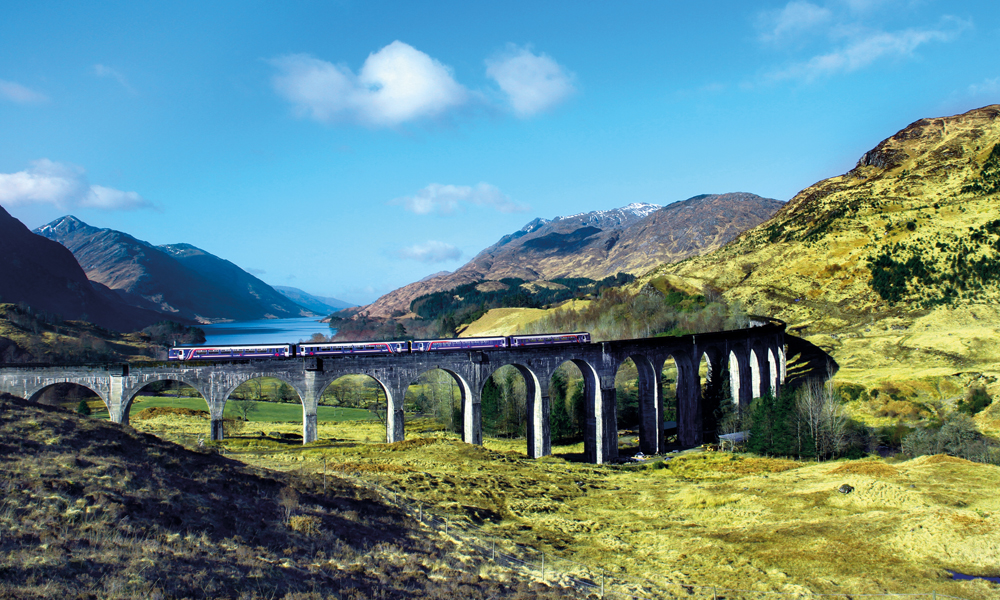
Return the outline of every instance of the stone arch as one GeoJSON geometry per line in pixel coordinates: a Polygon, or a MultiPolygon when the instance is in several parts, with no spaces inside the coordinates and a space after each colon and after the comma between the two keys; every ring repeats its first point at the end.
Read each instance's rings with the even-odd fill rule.
{"type": "MultiPolygon", "coordinates": [[[[474,444],[481,444],[481,430],[477,426],[477,413],[478,407],[473,407],[473,395],[472,388],[464,376],[456,371],[441,365],[435,365],[430,368],[420,371],[417,377],[406,385],[403,391],[403,397],[399,398],[399,407],[405,400],[406,389],[411,385],[415,385],[420,378],[433,371],[438,370],[448,374],[456,384],[459,391],[459,405],[461,409],[461,420],[463,441],[474,444]]],[[[388,400],[390,398],[388,389],[383,385],[388,400]]],[[[393,406],[392,401],[389,406],[393,406]]]]}
{"type": "Polygon", "coordinates": [[[749,363],[751,378],[750,382],[751,398],[757,398],[761,396],[761,371],[759,357],[755,349],[751,348],[749,351],[749,363]]]}
{"type": "MultiPolygon", "coordinates": [[[[702,424],[703,428],[703,439],[716,439],[718,432],[720,415],[728,409],[723,403],[731,400],[731,385],[727,386],[730,376],[725,353],[714,347],[708,347],[701,355],[699,359],[699,367],[704,366],[705,375],[702,380],[701,399],[702,424]]],[[[702,368],[698,368],[701,377],[702,368]]]]}
{"type": "Polygon", "coordinates": [[[66,378],[55,381],[47,381],[42,384],[29,389],[26,394],[28,400],[35,402],[39,401],[44,392],[54,387],[54,386],[67,384],[79,386],[91,392],[99,397],[103,402],[109,413],[109,419],[114,420],[114,416],[110,402],[106,391],[102,391],[100,386],[93,385],[89,385],[73,378],[66,378]]]}
{"type": "MultiPolygon", "coordinates": [[[[499,369],[509,366],[516,370],[524,381],[525,391],[525,407],[527,456],[532,459],[551,454],[550,405],[548,393],[544,390],[536,373],[527,365],[516,362],[511,362],[499,366],[484,377],[479,388],[479,398],[482,398],[482,393],[488,381],[499,369]]],[[[481,405],[477,405],[476,410],[476,436],[475,441],[465,440],[470,443],[482,444],[482,424],[481,405]]],[[[464,416],[472,411],[464,411],[464,416]]]]}
{"type": "Polygon", "coordinates": [[[750,369],[746,355],[734,349],[729,351],[729,359],[728,364],[730,380],[730,393],[734,403],[741,409],[749,405],[751,400],[750,369]]]}
{"type": "MultiPolygon", "coordinates": [[[[622,368],[630,359],[636,368],[638,412],[637,416],[639,436],[639,448],[642,453],[649,455],[662,453],[663,437],[663,402],[660,378],[652,362],[647,356],[637,353],[633,353],[620,361],[615,369],[616,384],[622,368]]],[[[618,415],[616,410],[616,420],[618,415]]]]}
{"type": "MultiPolygon", "coordinates": [[[[217,394],[209,394],[207,398],[209,403],[212,426],[211,439],[217,441],[224,439],[223,424],[225,407],[232,393],[242,385],[255,379],[268,378],[276,379],[290,386],[299,398],[300,403],[303,407],[304,421],[304,429],[303,442],[315,441],[315,428],[316,418],[315,407],[313,407],[311,440],[308,424],[308,412],[309,408],[306,391],[295,382],[288,380],[283,373],[265,372],[248,372],[239,373],[223,382],[217,394]]],[[[205,394],[198,386],[194,386],[205,398],[205,394]]]]}
{"type": "Polygon", "coordinates": [[[179,377],[170,375],[163,375],[143,380],[125,389],[122,396],[120,423],[128,425],[130,420],[130,412],[135,398],[139,396],[141,391],[150,385],[158,382],[167,381],[171,381],[185,384],[195,389],[206,404],[206,406],[211,414],[211,403],[208,397],[202,389],[195,383],[189,381],[185,381],[183,377],[179,377]]]}

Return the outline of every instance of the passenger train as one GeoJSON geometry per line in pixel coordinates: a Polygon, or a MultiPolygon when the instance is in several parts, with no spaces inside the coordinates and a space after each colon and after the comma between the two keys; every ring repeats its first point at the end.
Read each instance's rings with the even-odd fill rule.
{"type": "Polygon", "coordinates": [[[500,337],[477,337],[431,340],[334,343],[330,342],[287,344],[196,346],[176,346],[169,349],[168,360],[177,361],[225,359],[264,359],[323,356],[403,354],[455,350],[492,349],[516,348],[562,344],[591,343],[591,335],[586,332],[575,333],[523,335],[500,337]]]}

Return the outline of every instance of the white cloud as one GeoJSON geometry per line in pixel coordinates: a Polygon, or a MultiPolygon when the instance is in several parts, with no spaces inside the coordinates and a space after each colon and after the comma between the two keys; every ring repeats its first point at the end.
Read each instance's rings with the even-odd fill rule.
{"type": "Polygon", "coordinates": [[[0,96],[14,102],[24,104],[45,102],[49,98],[44,94],[37,92],[18,83],[4,80],[0,80],[0,96]]]}
{"type": "Polygon", "coordinates": [[[136,90],[131,85],[126,78],[120,71],[102,64],[96,64],[91,67],[91,72],[98,77],[115,79],[123,88],[131,94],[136,94],[136,90]]]}
{"type": "Polygon", "coordinates": [[[995,96],[1000,95],[1000,77],[997,78],[987,79],[977,84],[973,84],[969,85],[967,92],[969,96],[995,96]]]}
{"type": "Polygon", "coordinates": [[[466,204],[493,208],[500,212],[506,213],[523,212],[529,210],[528,206],[515,202],[493,185],[486,183],[480,183],[475,186],[444,185],[433,183],[418,191],[415,195],[393,199],[390,203],[404,206],[406,210],[418,214],[426,214],[435,213],[444,215],[451,214],[463,209],[466,204]]]}
{"type": "Polygon", "coordinates": [[[575,90],[573,83],[573,75],[546,54],[536,55],[526,47],[520,48],[511,44],[506,51],[486,61],[488,77],[494,79],[506,95],[515,113],[521,117],[528,117],[553,107],[568,98],[575,90]]]}
{"type": "Polygon", "coordinates": [[[154,208],[153,204],[135,192],[128,192],[88,183],[84,169],[78,166],[42,159],[31,162],[31,166],[28,170],[7,174],[0,174],[0,205],[13,206],[33,204],[49,204],[62,209],[70,209],[78,207],[108,210],[131,210],[143,208],[154,208]]]}
{"type": "Polygon", "coordinates": [[[399,250],[398,255],[400,258],[418,261],[428,263],[436,263],[456,260],[461,257],[461,251],[453,245],[437,241],[429,241],[422,244],[418,244],[399,250]]]}
{"type": "Polygon", "coordinates": [[[775,80],[798,79],[809,81],[836,74],[853,72],[868,66],[879,60],[910,57],[921,46],[930,42],[946,42],[952,40],[963,30],[969,26],[968,22],[948,18],[950,26],[936,29],[911,29],[895,32],[877,31],[851,35],[849,41],[839,49],[823,54],[815,56],[807,61],[792,65],[771,74],[770,78],[775,80]]]}
{"type": "Polygon", "coordinates": [[[779,41],[812,29],[830,20],[833,13],[828,9],[805,1],[796,0],[788,3],[783,9],[764,13],[759,17],[761,28],[766,30],[762,33],[761,38],[766,41],[779,41]]]}
{"type": "Polygon", "coordinates": [[[286,55],[269,61],[278,71],[272,82],[277,92],[293,104],[300,114],[322,122],[351,121],[371,126],[394,126],[413,120],[438,116],[465,103],[470,93],[454,79],[449,68],[426,54],[400,41],[396,41],[368,56],[357,76],[345,65],[336,65],[305,54],[286,55]]]}

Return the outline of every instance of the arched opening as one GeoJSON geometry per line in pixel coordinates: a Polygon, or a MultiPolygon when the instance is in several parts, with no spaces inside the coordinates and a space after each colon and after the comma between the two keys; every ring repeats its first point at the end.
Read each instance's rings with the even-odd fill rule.
{"type": "Polygon", "coordinates": [[[138,430],[184,445],[195,445],[200,440],[211,437],[210,408],[207,402],[195,388],[179,380],[162,380],[151,382],[136,391],[129,402],[122,407],[123,421],[138,430]]]}
{"type": "Polygon", "coordinates": [[[439,368],[423,372],[417,380],[409,385],[403,400],[404,412],[407,431],[418,432],[447,431],[461,435],[464,431],[462,382],[449,372],[439,368]]]}
{"type": "MultiPolygon", "coordinates": [[[[363,374],[348,374],[340,377],[329,383],[319,396],[317,410],[317,428],[323,431],[319,437],[340,439],[353,438],[368,441],[382,441],[384,435],[387,404],[386,392],[382,384],[373,377],[363,374]]],[[[288,433],[297,433],[293,428],[297,424],[290,424],[288,433]]]]}
{"type": "MultiPolygon", "coordinates": [[[[615,406],[605,407],[596,369],[584,361],[575,359],[563,363],[555,370],[565,376],[565,387],[554,373],[549,382],[551,413],[553,438],[565,428],[556,424],[562,421],[570,435],[557,437],[561,442],[583,438],[583,453],[578,443],[560,448],[559,455],[572,460],[580,460],[599,464],[617,456],[617,424],[613,416],[615,406]],[[562,402],[562,406],[556,406],[554,402],[562,402]]],[[[613,387],[613,380],[607,383],[613,387]]]]}
{"type": "Polygon", "coordinates": [[[526,380],[515,365],[506,365],[497,369],[484,383],[481,397],[482,425],[483,434],[490,437],[511,439],[526,437],[528,425],[528,401],[526,380]]]}
{"type": "Polygon", "coordinates": [[[742,399],[740,394],[741,384],[740,367],[739,360],[735,353],[731,351],[729,354],[728,367],[730,387],[730,395],[735,405],[740,409],[742,399]]]}
{"type": "Polygon", "coordinates": [[[778,365],[775,359],[775,356],[772,350],[768,347],[767,354],[767,358],[769,367],[768,374],[769,372],[768,388],[772,394],[776,394],[777,390],[778,380],[779,375],[778,370],[778,365]]]}
{"type": "Polygon", "coordinates": [[[111,418],[108,408],[103,399],[93,390],[83,385],[75,383],[57,383],[45,387],[32,395],[31,400],[45,405],[56,406],[93,418],[106,419],[111,418]]]}
{"type": "Polygon", "coordinates": [[[560,452],[574,452],[578,453],[583,449],[579,447],[583,440],[586,421],[585,388],[584,377],[578,366],[571,361],[566,361],[554,370],[549,382],[549,392],[550,408],[549,417],[551,440],[552,445],[560,447],[560,452]]]}
{"type": "Polygon", "coordinates": [[[664,448],[675,447],[679,444],[679,437],[680,407],[678,396],[679,369],[676,359],[671,355],[666,358],[660,374],[662,397],[662,421],[664,448]]]}
{"type": "Polygon", "coordinates": [[[752,349],[750,351],[749,357],[751,376],[751,398],[757,398],[762,395],[761,382],[761,370],[758,358],[758,353],[752,349]]]}
{"type": "MultiPolygon", "coordinates": [[[[229,393],[223,408],[223,429],[225,438],[268,435],[272,433],[280,433],[282,438],[301,441],[302,433],[286,432],[277,423],[290,425],[302,421],[303,415],[302,401],[299,394],[291,384],[280,379],[269,377],[253,377],[243,382],[229,393]]],[[[297,426],[300,432],[302,426],[297,426]]]]}
{"type": "Polygon", "coordinates": [[[716,442],[720,434],[729,432],[720,431],[722,422],[733,413],[734,407],[730,393],[728,365],[724,364],[720,355],[713,350],[702,354],[699,364],[699,373],[701,384],[703,438],[704,442],[716,442]]]}
{"type": "Polygon", "coordinates": [[[615,377],[615,391],[619,454],[634,455],[637,451],[647,455],[659,454],[662,450],[663,430],[663,422],[661,388],[662,383],[658,381],[652,363],[645,356],[638,355],[627,358],[619,367],[615,377]]]}

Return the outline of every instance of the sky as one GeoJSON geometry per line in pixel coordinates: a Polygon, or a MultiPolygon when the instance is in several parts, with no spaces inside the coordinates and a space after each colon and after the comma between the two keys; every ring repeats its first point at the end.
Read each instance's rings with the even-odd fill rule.
{"type": "Polygon", "coordinates": [[[950,115],[1000,101],[1000,4],[994,1],[880,0],[797,0],[790,2],[375,2],[41,2],[5,0],[0,6],[0,204],[31,229],[70,213],[96,227],[121,230],[153,244],[190,243],[235,263],[267,282],[360,304],[433,273],[458,268],[482,250],[530,221],[645,202],[663,205],[704,193],[748,192],[785,201],[818,180],[844,173],[878,142],[920,118],[950,115]]]}

